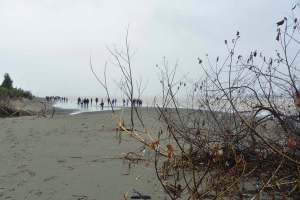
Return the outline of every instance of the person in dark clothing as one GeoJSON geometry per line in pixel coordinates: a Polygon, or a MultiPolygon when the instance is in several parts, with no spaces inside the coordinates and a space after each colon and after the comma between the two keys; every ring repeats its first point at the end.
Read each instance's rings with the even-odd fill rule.
{"type": "Polygon", "coordinates": [[[102,111],[103,109],[104,103],[102,101],[100,104],[102,111]]]}
{"type": "Polygon", "coordinates": [[[142,105],[142,100],[140,99],[138,99],[138,106],[141,107],[142,105]]]}
{"type": "Polygon", "coordinates": [[[91,99],[91,106],[92,104],[92,97],[91,99]]]}
{"type": "Polygon", "coordinates": [[[96,96],[95,102],[96,100],[96,105],[98,102],[98,98],[96,96]]]}
{"type": "Polygon", "coordinates": [[[79,98],[78,96],[78,106],[80,104],[81,100],[80,96],[79,98]]]}
{"type": "Polygon", "coordinates": [[[107,98],[108,105],[109,107],[110,102],[110,98],[107,98]]]}
{"type": "Polygon", "coordinates": [[[87,107],[89,104],[89,99],[87,98],[86,102],[87,100],[87,107]]]}
{"type": "Polygon", "coordinates": [[[137,99],[133,99],[132,103],[133,105],[134,106],[135,106],[136,100],[137,99]]]}

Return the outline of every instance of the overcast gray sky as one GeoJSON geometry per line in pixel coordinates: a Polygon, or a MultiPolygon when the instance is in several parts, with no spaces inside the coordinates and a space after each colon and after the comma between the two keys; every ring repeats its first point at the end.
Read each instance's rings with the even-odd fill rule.
{"type": "Polygon", "coordinates": [[[275,42],[277,28],[276,23],[289,13],[293,5],[300,2],[299,0],[223,0],[217,1],[191,0],[187,1],[167,0],[152,1],[132,0],[111,0],[107,1],[89,0],[0,0],[0,76],[8,72],[14,81],[14,85],[33,92],[33,94],[41,96],[51,95],[70,96],[102,96],[106,93],[94,77],[89,67],[89,57],[92,52],[93,65],[97,74],[103,79],[104,62],[108,62],[107,76],[109,86],[113,94],[116,88],[113,80],[118,80],[122,77],[118,68],[109,63],[112,58],[106,47],[115,45],[121,50],[125,48],[126,27],[130,22],[129,36],[132,51],[138,50],[132,60],[132,67],[136,78],[141,75],[144,81],[149,80],[148,86],[144,93],[147,97],[159,94],[161,86],[157,77],[158,70],[155,66],[161,64],[165,55],[171,68],[178,61],[178,77],[188,72],[191,79],[197,79],[202,73],[197,58],[205,58],[206,53],[213,58],[225,56],[227,52],[224,43],[225,39],[230,40],[234,38],[237,30],[241,36],[238,46],[239,54],[246,55],[254,50],[273,56],[279,44],[275,42]]]}

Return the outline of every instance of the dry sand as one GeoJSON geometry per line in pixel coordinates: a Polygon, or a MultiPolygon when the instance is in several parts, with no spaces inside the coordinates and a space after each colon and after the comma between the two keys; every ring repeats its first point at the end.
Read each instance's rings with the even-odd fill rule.
{"type": "MultiPolygon", "coordinates": [[[[53,118],[49,118],[52,112],[47,113],[48,118],[27,116],[22,117],[8,118],[0,119],[0,199],[67,199],[65,200],[74,199],[122,199],[123,195],[129,190],[128,198],[135,193],[131,192],[133,188],[142,193],[147,195],[151,195],[153,199],[159,199],[157,195],[158,193],[163,200],[167,195],[162,191],[162,187],[156,177],[154,169],[151,165],[147,166],[150,170],[137,166],[131,165],[131,170],[128,174],[128,163],[124,164],[120,158],[123,154],[141,147],[141,144],[137,142],[124,133],[122,143],[119,144],[114,130],[117,126],[111,112],[107,111],[74,115],[67,115],[71,112],[67,110],[59,110],[55,113],[53,118]],[[135,179],[140,176],[138,180],[135,179]]],[[[28,106],[29,110],[37,110],[44,107],[37,102],[28,106]]],[[[126,110],[123,117],[128,125],[130,117],[130,111],[126,110]]],[[[145,121],[149,127],[153,122],[150,116],[145,121]]],[[[147,109],[141,108],[142,113],[147,117],[147,109]]],[[[139,165],[145,166],[145,161],[139,161],[139,165]]],[[[50,111],[52,104],[48,103],[47,105],[50,111]]],[[[119,115],[121,111],[115,112],[119,115]]]]}

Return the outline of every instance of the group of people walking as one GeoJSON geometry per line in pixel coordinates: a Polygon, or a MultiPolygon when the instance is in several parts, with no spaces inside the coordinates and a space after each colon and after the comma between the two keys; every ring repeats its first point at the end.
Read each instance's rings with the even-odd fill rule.
{"type": "MultiPolygon", "coordinates": [[[[132,101],[132,105],[134,106],[141,107],[143,102],[142,99],[133,99],[132,101]]],[[[110,98],[107,98],[108,107],[110,105],[116,106],[117,102],[117,99],[116,98],[111,100],[110,98]]],[[[129,104],[129,99],[125,100],[123,97],[122,102],[124,107],[126,103],[126,106],[130,105],[129,104]]]]}
{"type": "Polygon", "coordinates": [[[53,101],[58,101],[58,100],[62,102],[67,102],[68,101],[68,97],[53,96],[46,96],[46,100],[48,101],[55,100],[53,101]]]}
{"type": "MultiPolygon", "coordinates": [[[[117,104],[117,99],[116,98],[110,99],[108,96],[107,101],[109,107],[109,105],[116,106],[117,104]]],[[[129,104],[129,99],[125,100],[123,97],[122,102],[123,106],[125,106],[125,103],[127,107],[129,104]]],[[[136,101],[134,98],[133,103],[133,105],[135,101],[136,101]]]]}
{"type": "MultiPolygon", "coordinates": [[[[92,105],[93,99],[91,98],[92,99],[86,98],[82,98],[78,97],[77,102],[78,100],[78,105],[81,104],[81,106],[88,106],[90,102],[91,106],[92,105]]],[[[101,106],[102,110],[104,105],[103,98],[101,98],[101,99],[101,103],[99,105],[101,106]]],[[[95,100],[97,106],[98,101],[100,100],[96,97],[95,100]]]]}
{"type": "MultiPolygon", "coordinates": [[[[86,106],[88,106],[90,103],[92,106],[93,100],[92,98],[82,98],[78,97],[78,105],[80,104],[86,106]]],[[[112,98],[112,100],[110,97],[106,98],[107,104],[108,106],[112,105],[113,106],[117,106],[117,102],[118,102],[117,98],[112,98]]],[[[142,106],[143,101],[141,100],[143,99],[133,99],[132,102],[133,106],[137,106],[138,107],[142,106]]],[[[123,97],[122,102],[123,106],[129,106],[129,99],[125,100],[123,97]]],[[[103,109],[104,103],[103,98],[101,98],[101,103],[99,104],[103,109]]],[[[95,100],[97,106],[99,99],[96,96],[95,100]]]]}
{"type": "Polygon", "coordinates": [[[132,104],[133,102],[133,106],[141,107],[143,102],[141,99],[133,99],[132,104]]]}
{"type": "MultiPolygon", "coordinates": [[[[77,101],[78,105],[84,106],[88,106],[90,104],[92,105],[93,103],[93,98],[84,98],[78,97],[77,101]]],[[[68,102],[68,97],[50,96],[46,96],[46,100],[49,101],[53,100],[55,101],[68,102]]],[[[112,100],[109,96],[106,100],[108,104],[108,106],[117,106],[117,98],[112,98],[112,100]]],[[[139,107],[142,106],[143,101],[140,99],[133,99],[132,101],[132,105],[135,106],[139,107]]],[[[129,101],[128,97],[126,101],[123,97],[122,102],[123,106],[129,106],[129,105],[130,99],[129,101]]],[[[103,110],[104,102],[103,98],[102,97],[101,100],[99,104],[103,110]]],[[[97,97],[94,100],[96,102],[96,106],[98,104],[99,100],[97,97]]]]}
{"type": "MultiPolygon", "coordinates": [[[[113,107],[115,105],[116,107],[117,101],[117,100],[118,99],[114,98],[111,100],[109,96],[107,99],[108,106],[111,104],[113,107]]],[[[124,99],[123,98],[123,100],[124,100],[124,99]]]]}

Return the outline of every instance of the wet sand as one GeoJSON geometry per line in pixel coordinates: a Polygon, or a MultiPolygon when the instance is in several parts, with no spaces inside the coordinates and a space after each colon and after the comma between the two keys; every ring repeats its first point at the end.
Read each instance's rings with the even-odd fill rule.
{"type": "MultiPolygon", "coordinates": [[[[120,158],[125,153],[139,149],[142,145],[124,133],[122,135],[122,141],[120,145],[117,140],[115,130],[117,126],[116,121],[112,116],[111,111],[105,111],[72,115],[68,115],[72,110],[57,109],[53,118],[50,118],[53,104],[49,103],[46,107],[50,110],[46,113],[47,118],[32,116],[17,117],[0,119],[0,199],[77,199],[122,199],[124,194],[129,191],[128,195],[129,199],[133,195],[132,188],[146,195],[151,195],[153,199],[159,199],[156,195],[160,195],[163,200],[166,195],[162,190],[163,189],[156,177],[154,167],[146,164],[142,160],[137,163],[143,167],[132,165],[129,173],[128,163],[124,163],[120,158]],[[139,175],[141,177],[136,180],[139,175]]],[[[142,107],[141,111],[146,118],[145,122],[147,126],[151,126],[154,120],[147,115],[147,109],[142,107]]],[[[43,104],[39,105],[38,103],[24,107],[32,111],[43,108],[43,104]]],[[[130,116],[130,111],[126,109],[123,116],[125,124],[129,124],[130,116]]],[[[115,112],[120,116],[121,110],[115,112]]]]}
{"type": "Polygon", "coordinates": [[[58,107],[55,106],[56,101],[46,101],[46,99],[44,98],[34,98],[33,100],[15,101],[11,101],[12,106],[13,106],[17,109],[22,109],[28,111],[33,115],[36,115],[38,111],[42,110],[40,109],[45,109],[45,105],[47,111],[44,113],[47,115],[52,115],[53,109],[54,106],[55,108],[55,114],[58,115],[62,114],[66,114],[66,115],[77,111],[77,109],[66,109],[58,107]]]}

